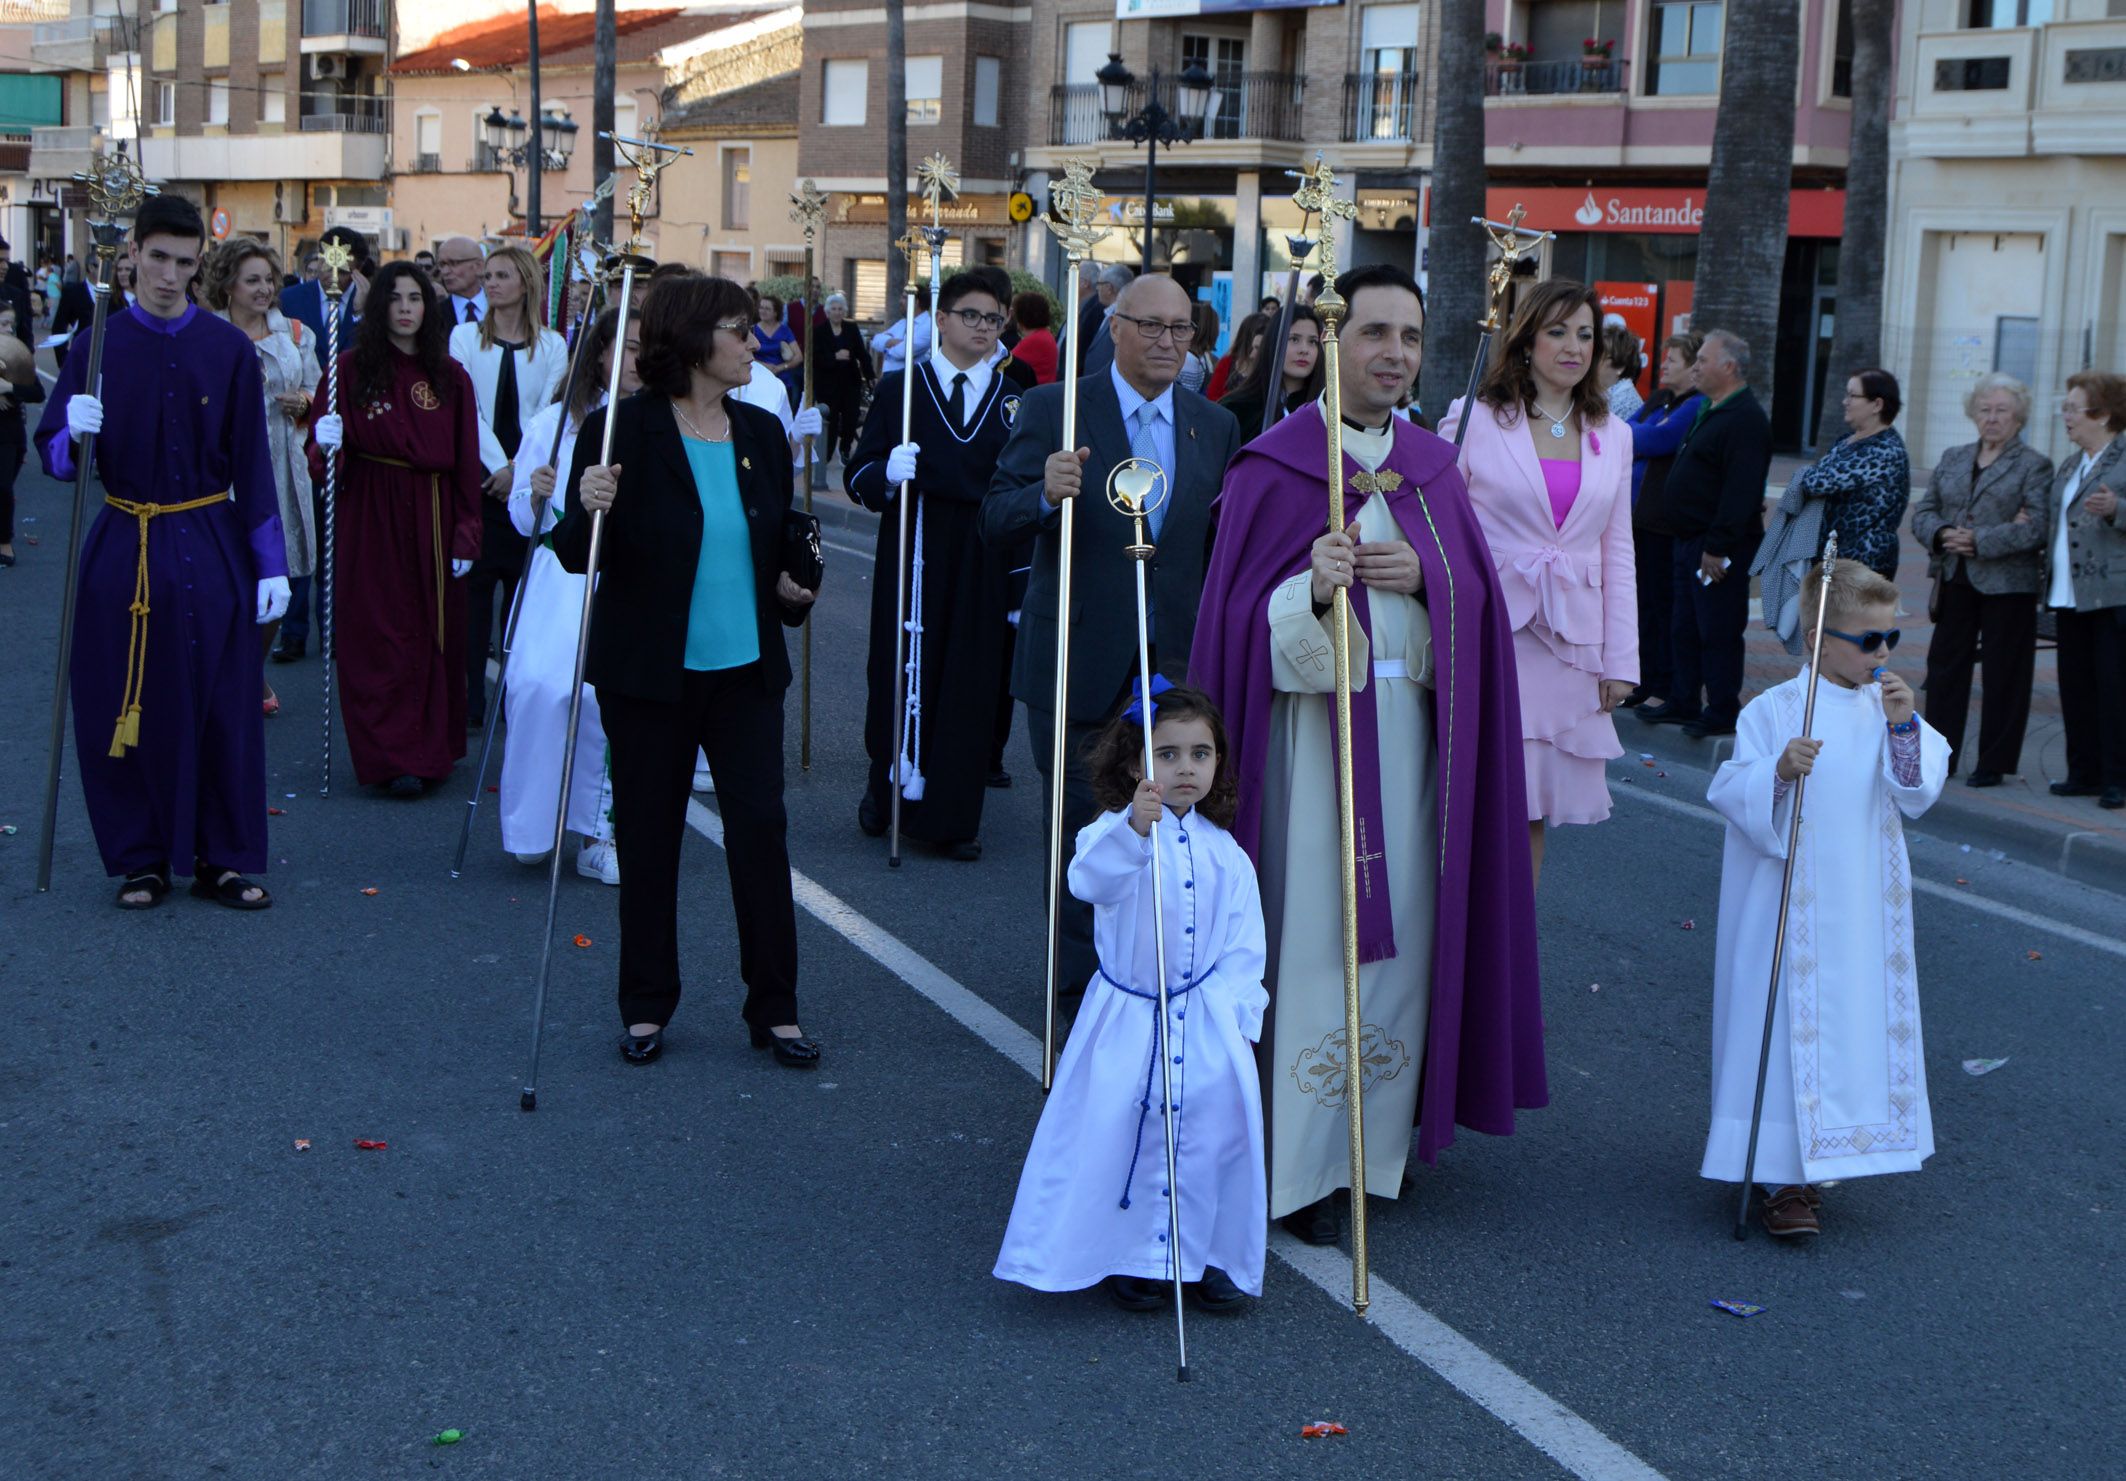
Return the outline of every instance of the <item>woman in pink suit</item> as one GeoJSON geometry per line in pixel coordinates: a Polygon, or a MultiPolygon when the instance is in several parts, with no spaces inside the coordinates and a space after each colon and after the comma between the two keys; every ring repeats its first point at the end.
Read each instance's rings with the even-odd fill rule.
{"type": "MultiPolygon", "coordinates": [[[[1459,461],[1491,549],[1514,628],[1534,872],[1540,876],[1547,824],[1598,823],[1611,812],[1604,764],[1623,753],[1610,713],[1638,681],[1637,620],[1631,518],[1632,437],[1628,423],[1610,415],[1599,381],[1601,311],[1595,294],[1582,283],[1551,279],[1526,294],[1479,387],[1459,461]]],[[[1459,400],[1442,426],[1459,425],[1459,400]]]]}

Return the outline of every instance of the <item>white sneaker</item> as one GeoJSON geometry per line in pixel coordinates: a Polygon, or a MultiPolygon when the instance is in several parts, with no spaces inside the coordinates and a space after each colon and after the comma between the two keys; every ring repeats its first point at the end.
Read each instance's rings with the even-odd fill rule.
{"type": "Polygon", "coordinates": [[[692,790],[697,793],[713,794],[715,789],[710,768],[705,765],[697,765],[693,775],[692,790]]]}
{"type": "Polygon", "coordinates": [[[597,879],[609,886],[619,886],[621,879],[616,848],[610,841],[586,842],[577,855],[576,870],[581,876],[597,879]]]}
{"type": "Polygon", "coordinates": [[[528,866],[534,866],[546,862],[550,856],[552,850],[543,850],[536,852],[520,852],[514,854],[514,858],[521,864],[528,866]]]}

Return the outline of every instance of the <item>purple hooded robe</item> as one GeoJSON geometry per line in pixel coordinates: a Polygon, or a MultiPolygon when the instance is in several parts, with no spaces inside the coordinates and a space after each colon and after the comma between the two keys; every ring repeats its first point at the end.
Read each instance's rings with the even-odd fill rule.
{"type": "MultiPolygon", "coordinates": [[[[1382,494],[1419,556],[1433,632],[1435,741],[1439,762],[1439,871],[1417,1151],[1428,1164],[1452,1141],[1456,1123],[1491,1134],[1511,1134],[1514,1110],[1547,1105],[1534,908],[1512,636],[1494,565],[1449,443],[1397,419],[1392,451],[1380,470],[1401,474],[1401,486],[1382,494]]],[[[1273,691],[1267,608],[1276,586],[1308,568],[1312,542],[1327,529],[1326,434],[1317,405],[1295,413],[1246,447],[1227,472],[1189,670],[1191,683],[1209,693],[1223,713],[1242,778],[1260,778],[1269,754],[1273,691]]],[[[1353,750],[1362,819],[1369,773],[1377,811],[1380,746],[1396,741],[1378,734],[1370,690],[1353,693],[1353,750]]],[[[1259,865],[1262,846],[1262,789],[1243,783],[1235,836],[1259,865]]],[[[1382,911],[1361,910],[1361,958],[1378,961],[1396,952],[1382,911]]],[[[1347,523],[1371,496],[1346,483],[1347,523]]],[[[1353,621],[1366,621],[1363,588],[1356,588],[1353,621]]],[[[1346,454],[1346,480],[1366,471],[1346,454]]]]}

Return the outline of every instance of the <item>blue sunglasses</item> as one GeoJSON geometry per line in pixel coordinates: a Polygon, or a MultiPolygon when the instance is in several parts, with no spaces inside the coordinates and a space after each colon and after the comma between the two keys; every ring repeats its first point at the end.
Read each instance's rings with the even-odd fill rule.
{"type": "Polygon", "coordinates": [[[1869,630],[1856,634],[1828,629],[1823,630],[1827,636],[1839,638],[1854,644],[1865,654],[1872,654],[1878,651],[1895,651],[1901,638],[1901,629],[1869,630]]]}

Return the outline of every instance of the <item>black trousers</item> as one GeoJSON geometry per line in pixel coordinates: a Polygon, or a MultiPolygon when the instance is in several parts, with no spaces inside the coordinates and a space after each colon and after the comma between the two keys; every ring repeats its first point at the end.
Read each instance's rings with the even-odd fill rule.
{"type": "Polygon", "coordinates": [[[2057,611],[2057,663],[2070,783],[2126,788],[2126,606],[2085,612],[2057,611]]]}
{"type": "Polygon", "coordinates": [[[1675,540],[1672,564],[1673,599],[1672,648],[1673,680],[1666,698],[1682,714],[1699,714],[1710,725],[1731,727],[1739,716],[1749,604],[1748,556],[1736,556],[1724,580],[1705,586],[1698,578],[1703,551],[1702,539],[1675,540]]]}
{"type": "Polygon", "coordinates": [[[487,693],[486,663],[492,647],[499,654],[503,628],[524,562],[526,539],[513,528],[505,504],[482,493],[481,502],[483,527],[481,552],[463,583],[467,610],[466,643],[468,722],[476,725],[485,719],[487,693]],[[496,609],[496,597],[500,598],[499,615],[496,609]]]}
{"type": "MultiPolygon", "coordinates": [[[[1093,930],[1093,907],[1070,893],[1066,882],[1059,907],[1058,996],[1067,1007],[1062,1015],[1066,1025],[1099,965],[1093,930]]],[[[1101,724],[1070,722],[1065,733],[1066,764],[1060,862],[1066,873],[1078,832],[1093,820],[1098,812],[1083,761],[1087,748],[1105,727],[1101,724]]],[[[1027,706],[1027,732],[1043,782],[1041,826],[1045,835],[1049,825],[1049,800],[1053,795],[1052,775],[1055,717],[1051,710],[1027,706]]]]}
{"type": "Polygon", "coordinates": [[[1974,662],[1983,654],[1984,676],[1976,760],[1973,771],[2016,774],[2030,712],[2036,638],[2037,600],[2033,593],[1990,595],[1977,591],[1961,568],[1953,578],[1941,581],[1924,687],[1926,720],[1951,742],[1950,772],[1954,775],[1963,754],[1974,662]]]}
{"type": "Polygon", "coordinates": [[[12,442],[0,440],[0,544],[12,544],[15,533],[15,486],[26,457],[26,445],[19,441],[12,442]]]}
{"type": "Polygon", "coordinates": [[[860,411],[861,401],[861,387],[857,385],[837,385],[830,390],[821,390],[815,381],[815,394],[826,421],[825,440],[820,455],[823,459],[829,452],[846,460],[861,431],[860,411]]]}
{"type": "Polygon", "coordinates": [[[622,934],[617,1004],[623,1024],[670,1022],[682,992],[676,933],[679,867],[697,748],[705,751],[715,778],[739,948],[739,974],[747,989],[741,1017],[759,1029],[797,1023],[797,950],[784,797],[783,694],[761,689],[757,663],[733,670],[686,673],[677,703],[649,701],[600,689],[598,695],[611,757],[615,834],[622,874],[619,910],[622,934]]]}
{"type": "Polygon", "coordinates": [[[1674,612],[1673,537],[1645,529],[1634,529],[1634,545],[1639,644],[1640,688],[1646,695],[1669,699],[1673,682],[1672,635],[1674,612]]]}

